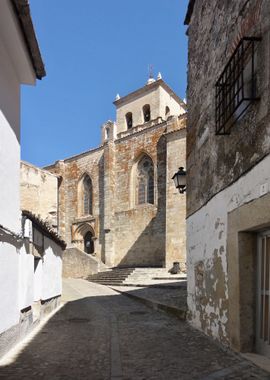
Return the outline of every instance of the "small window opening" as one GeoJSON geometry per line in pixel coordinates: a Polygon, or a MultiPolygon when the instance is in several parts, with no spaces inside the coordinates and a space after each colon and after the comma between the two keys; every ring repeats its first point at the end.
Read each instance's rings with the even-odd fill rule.
{"type": "Polygon", "coordinates": [[[131,112],[128,112],[126,115],[126,121],[127,127],[128,129],[132,128],[133,124],[133,117],[131,112]]]}
{"type": "Polygon", "coordinates": [[[167,105],[165,109],[165,114],[166,118],[170,116],[170,109],[167,105]]]}
{"type": "Polygon", "coordinates": [[[110,137],[110,129],[108,126],[105,130],[105,138],[107,141],[110,137]]]}
{"type": "Polygon", "coordinates": [[[151,114],[150,105],[148,104],[146,105],[144,105],[143,110],[144,122],[147,122],[151,120],[151,114]]]}

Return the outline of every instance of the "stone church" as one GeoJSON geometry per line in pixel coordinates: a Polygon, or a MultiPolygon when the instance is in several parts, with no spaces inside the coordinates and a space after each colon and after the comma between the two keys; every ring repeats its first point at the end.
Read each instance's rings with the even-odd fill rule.
{"type": "Polygon", "coordinates": [[[185,265],[185,217],[186,213],[185,196],[177,191],[171,178],[180,166],[186,167],[186,105],[170,88],[159,75],[157,79],[150,78],[145,86],[123,97],[117,96],[114,102],[116,109],[116,122],[108,121],[101,127],[101,146],[59,161],[45,169],[59,176],[59,209],[58,216],[59,232],[68,244],[68,248],[75,247],[111,267],[151,266],[170,267],[175,260],[185,265]]]}

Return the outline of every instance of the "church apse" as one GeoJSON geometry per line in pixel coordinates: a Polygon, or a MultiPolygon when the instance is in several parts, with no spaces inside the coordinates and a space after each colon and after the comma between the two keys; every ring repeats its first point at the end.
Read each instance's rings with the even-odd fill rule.
{"type": "MultiPolygon", "coordinates": [[[[168,219],[168,214],[173,221],[173,214],[178,212],[179,204],[185,203],[185,197],[176,196],[172,187],[171,171],[185,165],[185,154],[177,149],[183,145],[177,145],[177,140],[185,141],[184,134],[179,135],[179,130],[185,130],[185,105],[161,78],[124,97],[117,96],[115,103],[116,109],[116,123],[110,120],[101,126],[101,145],[97,148],[62,161],[60,174],[63,178],[61,197],[61,221],[69,246],[74,246],[94,256],[108,266],[168,266],[173,261],[185,261],[185,252],[184,245],[178,241],[185,241],[185,231],[176,223],[172,226],[168,219]],[[170,117],[166,121],[166,105],[170,110],[170,117]],[[132,114],[132,124],[126,116],[132,114]],[[167,233],[169,233],[171,244],[167,242],[167,233]],[[169,144],[167,134],[170,130],[169,144]]],[[[181,220],[185,221],[185,214],[181,213],[181,220]]]]}

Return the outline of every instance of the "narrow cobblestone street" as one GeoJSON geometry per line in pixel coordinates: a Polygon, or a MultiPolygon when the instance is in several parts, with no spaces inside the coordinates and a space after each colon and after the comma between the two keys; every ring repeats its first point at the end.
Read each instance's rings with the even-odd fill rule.
{"type": "Polygon", "coordinates": [[[241,357],[232,353],[224,351],[200,333],[190,328],[188,324],[159,311],[155,311],[104,286],[95,284],[82,280],[65,280],[64,285],[63,305],[27,344],[21,345],[20,351],[7,357],[0,369],[0,379],[20,380],[29,379],[78,379],[101,380],[113,379],[134,380],[156,380],[160,379],[173,380],[198,379],[202,380],[219,379],[270,379],[269,375],[241,357]]]}

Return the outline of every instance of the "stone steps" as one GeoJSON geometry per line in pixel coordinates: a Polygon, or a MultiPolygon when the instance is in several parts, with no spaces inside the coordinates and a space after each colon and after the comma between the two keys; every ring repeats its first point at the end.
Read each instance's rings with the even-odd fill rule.
{"type": "Polygon", "coordinates": [[[87,280],[93,282],[105,285],[126,286],[128,285],[133,286],[159,284],[157,283],[163,284],[176,282],[185,279],[185,274],[171,275],[166,268],[111,268],[111,269],[97,273],[88,277],[87,280]]]}
{"type": "Polygon", "coordinates": [[[137,284],[144,283],[150,281],[155,277],[159,277],[160,278],[164,276],[168,277],[168,270],[165,268],[136,268],[131,274],[124,282],[124,283],[128,283],[132,284],[139,283],[137,284]]]}
{"type": "Polygon", "coordinates": [[[122,285],[123,283],[126,279],[134,270],[134,268],[112,268],[112,269],[89,276],[87,279],[89,281],[105,285],[122,285]]]}
{"type": "Polygon", "coordinates": [[[99,284],[109,286],[123,286],[123,283],[120,281],[121,282],[117,281],[112,281],[108,280],[110,281],[94,280],[89,280],[89,281],[99,284]]]}
{"type": "Polygon", "coordinates": [[[96,275],[91,276],[92,279],[108,279],[108,278],[112,279],[125,280],[127,276],[122,276],[124,275],[119,276],[115,275],[107,275],[109,276],[104,275],[100,276],[96,275]]]}

